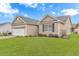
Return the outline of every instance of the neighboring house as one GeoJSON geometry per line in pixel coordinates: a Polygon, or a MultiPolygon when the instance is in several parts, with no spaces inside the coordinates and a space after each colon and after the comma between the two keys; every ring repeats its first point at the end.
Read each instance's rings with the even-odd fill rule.
{"type": "Polygon", "coordinates": [[[37,21],[33,19],[25,17],[19,16],[16,17],[14,21],[13,20],[11,27],[12,25],[12,34],[14,35],[18,35],[22,36],[20,35],[25,36],[26,35],[27,36],[32,35],[32,36],[40,34],[44,34],[49,35],[49,34],[61,36],[64,31],[68,36],[71,32],[72,24],[70,16],[60,16],[58,17],[47,15],[40,21],[37,21]]]}
{"type": "Polygon", "coordinates": [[[75,25],[74,28],[74,32],[79,34],[79,23],[75,25]]]}
{"type": "Polygon", "coordinates": [[[72,24],[72,32],[75,32],[76,24],[72,24]]]}
{"type": "Polygon", "coordinates": [[[5,33],[6,32],[10,33],[8,32],[11,32],[11,23],[2,23],[4,24],[0,24],[0,33],[4,33],[3,32],[5,33]]]}

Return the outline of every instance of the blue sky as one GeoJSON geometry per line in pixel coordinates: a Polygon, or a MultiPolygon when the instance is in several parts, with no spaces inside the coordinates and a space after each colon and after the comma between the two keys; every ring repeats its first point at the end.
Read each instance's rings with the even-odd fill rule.
{"type": "Polygon", "coordinates": [[[11,22],[14,20],[15,16],[19,15],[22,16],[29,17],[37,20],[41,20],[42,19],[44,15],[49,14],[53,15],[54,16],[70,15],[71,17],[72,22],[74,23],[78,23],[79,21],[79,4],[75,3],[11,3],[3,4],[5,3],[0,3],[0,23],[11,22]]]}

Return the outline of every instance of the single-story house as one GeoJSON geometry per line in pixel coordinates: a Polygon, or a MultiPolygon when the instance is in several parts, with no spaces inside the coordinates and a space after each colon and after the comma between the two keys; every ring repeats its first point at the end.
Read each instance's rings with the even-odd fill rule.
{"type": "Polygon", "coordinates": [[[7,32],[11,32],[11,23],[9,22],[5,23],[0,24],[0,33],[7,32]]]}
{"type": "Polygon", "coordinates": [[[79,34],[79,23],[75,25],[74,28],[74,32],[79,34]]]}
{"type": "Polygon", "coordinates": [[[12,32],[12,36],[13,35],[17,36],[15,35],[23,36],[27,36],[31,35],[34,36],[40,34],[44,34],[49,35],[49,34],[61,36],[63,33],[64,31],[68,36],[71,32],[72,25],[71,18],[69,15],[65,16],[61,16],[55,17],[57,16],[45,15],[47,16],[43,17],[44,18],[40,21],[35,20],[31,18],[20,16],[15,17],[15,18],[11,25],[12,32]]]}

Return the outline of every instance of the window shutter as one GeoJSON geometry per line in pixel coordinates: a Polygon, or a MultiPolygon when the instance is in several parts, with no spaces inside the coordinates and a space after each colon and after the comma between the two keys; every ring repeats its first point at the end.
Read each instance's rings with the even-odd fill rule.
{"type": "Polygon", "coordinates": [[[44,24],[42,24],[42,30],[44,33],[44,24]]]}
{"type": "Polygon", "coordinates": [[[54,24],[52,24],[52,32],[54,32],[54,24]]]}

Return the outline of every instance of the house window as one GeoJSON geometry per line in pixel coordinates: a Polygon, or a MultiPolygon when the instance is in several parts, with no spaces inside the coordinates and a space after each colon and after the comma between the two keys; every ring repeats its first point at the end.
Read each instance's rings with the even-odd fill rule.
{"type": "Polygon", "coordinates": [[[53,32],[52,31],[52,27],[53,29],[52,25],[48,24],[43,24],[43,31],[53,32]]]}

